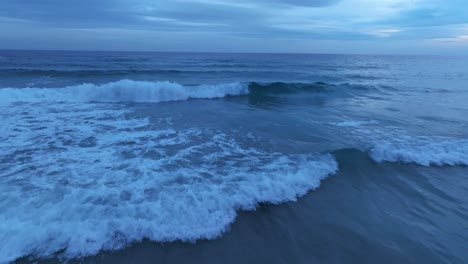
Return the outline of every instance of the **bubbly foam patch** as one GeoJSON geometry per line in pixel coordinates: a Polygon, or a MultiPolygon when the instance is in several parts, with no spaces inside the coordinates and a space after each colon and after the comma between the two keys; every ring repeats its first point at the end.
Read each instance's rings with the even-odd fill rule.
{"type": "Polygon", "coordinates": [[[192,98],[219,98],[231,95],[243,95],[249,93],[248,84],[236,83],[230,83],[211,85],[185,86],[177,83],[165,82],[152,82],[125,80],[109,83],[103,85],[85,84],[60,88],[4,88],[0,89],[0,103],[6,104],[17,102],[161,102],[185,100],[192,98]]]}
{"type": "Polygon", "coordinates": [[[468,165],[468,140],[461,140],[436,137],[417,137],[409,140],[387,141],[378,142],[370,151],[370,155],[375,161],[380,162],[386,161],[391,162],[395,162],[416,163],[425,166],[436,165],[440,166],[447,165],[468,165]]]}
{"type": "Polygon", "coordinates": [[[340,127],[357,127],[369,125],[374,125],[379,123],[376,121],[343,121],[341,122],[329,122],[328,124],[340,127]]]}
{"type": "Polygon", "coordinates": [[[102,250],[115,250],[146,238],[155,241],[190,241],[216,238],[226,231],[235,218],[237,210],[253,210],[259,202],[278,203],[294,200],[319,186],[321,180],[337,171],[336,161],[329,155],[305,155],[277,153],[252,147],[262,145],[251,141],[251,137],[218,131],[194,128],[176,129],[132,115],[118,104],[51,104],[38,106],[34,104],[1,107],[2,131],[0,138],[0,262],[8,262],[27,255],[47,257],[62,249],[62,257],[67,258],[93,255],[102,250]]]}

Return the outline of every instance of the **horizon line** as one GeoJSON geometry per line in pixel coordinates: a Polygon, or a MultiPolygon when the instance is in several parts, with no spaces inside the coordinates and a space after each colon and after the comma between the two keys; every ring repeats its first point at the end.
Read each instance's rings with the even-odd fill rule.
{"type": "Polygon", "coordinates": [[[182,51],[144,50],[113,50],[91,49],[33,49],[11,48],[0,48],[0,51],[9,51],[42,52],[88,52],[129,53],[184,53],[188,54],[192,53],[205,54],[250,54],[293,55],[329,55],[348,56],[352,55],[359,56],[425,56],[445,57],[460,56],[468,56],[468,54],[439,54],[431,53],[433,54],[425,53],[416,54],[406,53],[338,53],[331,53],[323,52],[325,53],[315,52],[269,52],[247,51],[182,51]]]}

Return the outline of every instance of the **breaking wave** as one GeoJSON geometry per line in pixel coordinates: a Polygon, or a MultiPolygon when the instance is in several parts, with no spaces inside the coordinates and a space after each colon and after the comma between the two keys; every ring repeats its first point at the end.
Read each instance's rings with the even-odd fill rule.
{"type": "Polygon", "coordinates": [[[414,163],[425,166],[429,166],[434,165],[439,166],[448,165],[452,166],[461,165],[468,165],[468,140],[463,140],[439,138],[415,138],[411,141],[404,141],[396,142],[384,141],[377,144],[370,150],[369,154],[376,162],[393,162],[414,163]]]}
{"type": "Polygon", "coordinates": [[[286,96],[290,94],[305,93],[312,93],[318,95],[332,96],[332,94],[344,95],[361,91],[367,91],[372,89],[372,87],[357,85],[343,84],[337,85],[320,82],[314,83],[283,83],[279,82],[271,83],[243,83],[237,82],[216,84],[184,85],[177,83],[165,81],[156,82],[125,80],[98,85],[88,83],[60,88],[4,88],[0,89],[0,103],[5,104],[19,102],[33,103],[46,102],[110,102],[114,103],[121,102],[164,102],[185,100],[192,99],[205,99],[220,98],[228,96],[235,96],[248,95],[252,98],[263,98],[279,96],[286,96]]]}
{"type": "Polygon", "coordinates": [[[212,85],[184,86],[178,83],[164,82],[150,82],[126,80],[122,80],[101,85],[88,84],[84,84],[62,88],[6,88],[0,89],[0,102],[6,103],[19,102],[161,102],[185,100],[192,98],[219,98],[232,95],[242,95],[248,93],[248,86],[241,83],[231,83],[212,85]]]}

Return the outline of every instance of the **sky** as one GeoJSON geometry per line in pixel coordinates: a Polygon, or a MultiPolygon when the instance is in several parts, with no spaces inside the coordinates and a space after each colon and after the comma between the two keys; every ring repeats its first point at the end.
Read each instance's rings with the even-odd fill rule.
{"type": "Polygon", "coordinates": [[[229,0],[41,0],[0,0],[0,49],[106,50],[145,51],[259,52],[408,54],[468,54],[468,0],[462,0],[229,0]]]}

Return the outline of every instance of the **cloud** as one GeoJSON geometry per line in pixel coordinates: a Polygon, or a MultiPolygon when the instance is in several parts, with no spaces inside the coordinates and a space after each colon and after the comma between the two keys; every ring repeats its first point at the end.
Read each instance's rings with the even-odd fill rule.
{"type": "Polygon", "coordinates": [[[371,35],[373,35],[381,37],[389,37],[393,35],[401,32],[403,30],[397,29],[379,29],[381,30],[376,30],[368,33],[371,35]]]}
{"type": "Polygon", "coordinates": [[[85,25],[92,27],[94,25],[104,26],[115,25],[123,25],[134,22],[134,17],[128,15],[127,6],[123,0],[103,0],[97,1],[89,0],[71,1],[49,0],[34,1],[22,0],[8,1],[10,0],[0,0],[0,16],[14,18],[18,18],[28,20],[32,22],[44,24],[44,26],[54,26],[77,27],[85,25]]]}
{"type": "Polygon", "coordinates": [[[351,46],[360,41],[383,47],[389,41],[404,41],[421,42],[426,41],[463,43],[468,31],[459,29],[460,25],[467,22],[468,10],[465,0],[275,0],[98,0],[79,0],[74,1],[54,0],[0,0],[0,31],[2,35],[1,47],[15,47],[19,45],[26,45],[24,36],[34,36],[35,44],[67,46],[68,49],[97,46],[110,39],[122,49],[134,49],[142,47],[139,43],[151,41],[155,47],[160,43],[172,47],[183,48],[184,42],[197,43],[208,50],[216,48],[220,49],[231,45],[243,50],[259,46],[263,43],[282,43],[278,48],[286,48],[284,43],[289,43],[291,47],[302,47],[297,42],[341,41],[351,46]],[[59,39],[59,35],[66,37],[59,39]]]}
{"type": "Polygon", "coordinates": [[[461,35],[457,36],[448,38],[435,38],[432,40],[436,42],[449,43],[459,43],[463,42],[468,43],[468,35],[461,35]]]}
{"type": "Polygon", "coordinates": [[[337,3],[342,0],[265,0],[261,0],[258,2],[269,3],[277,3],[282,4],[295,6],[312,7],[324,7],[333,5],[337,3]]]}
{"type": "Polygon", "coordinates": [[[466,0],[452,0],[448,1],[444,0],[425,0],[423,1],[419,1],[413,8],[402,11],[395,20],[400,26],[421,27],[434,26],[453,25],[467,23],[468,11],[466,0]]]}

